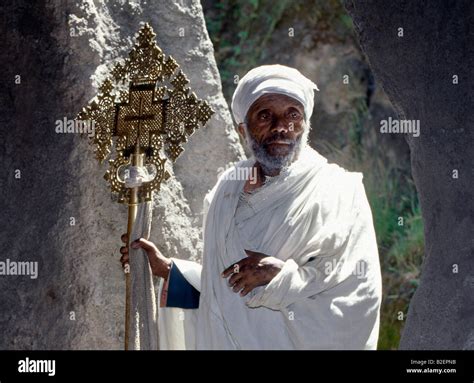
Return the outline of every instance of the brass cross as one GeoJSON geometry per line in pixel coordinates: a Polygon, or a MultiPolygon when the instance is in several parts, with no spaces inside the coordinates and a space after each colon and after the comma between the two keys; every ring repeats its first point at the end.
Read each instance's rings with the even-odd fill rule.
{"type": "Polygon", "coordinates": [[[155,84],[154,82],[137,85],[131,85],[129,94],[130,95],[128,103],[121,103],[117,105],[118,111],[116,136],[126,136],[126,147],[134,147],[137,143],[141,148],[148,149],[152,147],[151,134],[164,134],[162,121],[163,117],[163,102],[154,100],[155,90],[155,84]]]}
{"type": "MultiPolygon", "coordinates": [[[[130,238],[140,202],[151,200],[154,191],[159,191],[161,183],[171,175],[164,169],[167,158],[174,162],[183,150],[183,145],[199,126],[199,122],[203,125],[209,120],[213,112],[206,102],[198,99],[187,86],[189,82],[172,56],[167,59],[155,42],[155,34],[149,25],[145,24],[140,30],[128,58],[116,64],[111,71],[111,76],[101,84],[98,95],[78,115],[77,120],[94,121],[96,130],[93,140],[96,150],[96,157],[101,163],[109,156],[115,136],[116,157],[109,160],[109,168],[104,176],[110,183],[112,192],[118,194],[118,202],[128,203],[128,218],[127,233],[130,238]],[[119,169],[124,166],[145,167],[155,167],[154,178],[140,185],[127,188],[124,181],[119,176],[119,169]],[[165,80],[172,84],[172,90],[161,84],[165,80]]],[[[126,272],[125,349],[128,349],[128,342],[130,322],[130,274],[126,272]]]]}
{"type": "Polygon", "coordinates": [[[116,157],[108,161],[110,166],[104,177],[110,182],[112,192],[117,193],[119,202],[129,203],[131,191],[117,175],[120,167],[131,163],[131,154],[143,154],[143,165],[153,165],[156,169],[156,177],[138,190],[138,202],[150,200],[153,192],[159,190],[161,182],[170,177],[164,166],[168,158],[174,162],[183,150],[183,145],[194,131],[209,120],[213,112],[206,102],[198,99],[188,86],[189,81],[173,58],[165,56],[155,42],[155,34],[149,25],[145,24],[139,32],[134,46],[127,59],[117,63],[111,71],[112,76],[106,79],[100,87],[98,95],[78,116],[79,120],[95,120],[96,133],[94,139],[97,159],[102,162],[108,157],[113,143],[112,138],[116,137],[116,157]],[[165,79],[173,86],[170,90],[163,83],[165,79]],[[129,90],[124,90],[126,83],[129,90]]]}

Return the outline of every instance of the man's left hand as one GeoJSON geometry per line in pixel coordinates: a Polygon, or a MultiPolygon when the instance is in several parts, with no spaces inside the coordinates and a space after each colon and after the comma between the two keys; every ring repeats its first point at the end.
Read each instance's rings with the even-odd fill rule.
{"type": "Polygon", "coordinates": [[[256,287],[268,284],[280,271],[283,268],[284,262],[280,259],[256,252],[245,250],[248,256],[235,263],[223,271],[222,277],[226,278],[230,276],[229,280],[229,284],[237,294],[239,291],[241,296],[245,296],[256,287]]]}

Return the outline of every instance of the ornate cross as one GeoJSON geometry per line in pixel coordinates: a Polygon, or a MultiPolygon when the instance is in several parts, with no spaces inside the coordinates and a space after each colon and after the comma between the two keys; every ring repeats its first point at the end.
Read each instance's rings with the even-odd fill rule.
{"type": "Polygon", "coordinates": [[[207,102],[198,99],[188,86],[189,81],[171,56],[166,58],[155,42],[155,34],[149,24],[145,24],[138,33],[137,41],[128,58],[115,64],[111,72],[111,77],[107,78],[99,88],[99,92],[93,101],[78,114],[77,120],[95,120],[96,133],[93,142],[96,147],[96,156],[101,163],[108,157],[113,143],[112,138],[116,137],[116,157],[109,160],[109,169],[105,175],[111,186],[112,192],[117,193],[119,202],[130,203],[131,189],[126,188],[124,180],[119,177],[120,168],[133,162],[135,156],[143,158],[143,165],[157,170],[154,179],[144,184],[138,191],[138,202],[151,200],[152,192],[159,190],[161,182],[169,177],[169,173],[164,169],[167,158],[174,162],[183,150],[183,145],[199,126],[205,124],[213,113],[207,102]],[[169,88],[163,83],[166,81],[173,86],[169,88]]]}
{"type": "MultiPolygon", "coordinates": [[[[198,99],[188,86],[188,80],[172,57],[165,57],[155,41],[155,34],[149,24],[144,24],[136,37],[136,42],[127,59],[117,62],[111,71],[111,76],[104,81],[99,88],[99,94],[77,115],[77,120],[94,121],[96,130],[93,139],[97,159],[102,162],[109,156],[115,136],[116,156],[109,160],[109,167],[104,178],[109,181],[112,192],[117,194],[119,202],[128,204],[128,237],[130,238],[139,203],[152,200],[153,191],[159,191],[161,183],[171,176],[165,168],[168,157],[173,163],[183,150],[183,145],[194,131],[209,120],[213,112],[206,102],[198,99]],[[149,170],[152,176],[144,182],[136,183],[127,187],[125,172],[139,168],[149,170]],[[165,81],[173,86],[169,89],[164,83],[165,81]]],[[[126,272],[126,289],[125,348],[128,349],[128,341],[130,308],[130,274],[126,272]]]]}
{"type": "Polygon", "coordinates": [[[156,101],[154,96],[155,90],[155,83],[131,86],[130,98],[127,103],[118,104],[118,115],[116,136],[125,136],[127,141],[126,145],[132,147],[138,139],[141,147],[147,148],[152,146],[151,141],[151,134],[163,134],[162,116],[163,114],[163,105],[161,101],[156,101]]]}

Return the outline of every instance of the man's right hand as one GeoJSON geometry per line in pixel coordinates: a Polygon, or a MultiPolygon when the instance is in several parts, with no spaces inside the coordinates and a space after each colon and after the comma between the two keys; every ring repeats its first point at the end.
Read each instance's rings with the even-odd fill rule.
{"type": "MultiPolygon", "coordinates": [[[[137,239],[130,244],[132,248],[136,249],[138,248],[142,248],[146,251],[149,261],[150,265],[153,275],[166,279],[168,279],[170,268],[171,270],[172,261],[161,254],[157,247],[151,242],[142,238],[137,239]]],[[[123,268],[129,261],[128,247],[124,246],[120,248],[120,252],[122,255],[120,259],[123,268]]],[[[128,243],[128,238],[127,234],[123,234],[121,237],[122,242],[126,244],[128,243]]]]}

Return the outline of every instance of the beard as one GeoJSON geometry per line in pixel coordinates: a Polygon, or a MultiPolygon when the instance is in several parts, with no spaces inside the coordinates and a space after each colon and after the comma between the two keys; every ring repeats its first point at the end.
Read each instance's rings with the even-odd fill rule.
{"type": "Polygon", "coordinates": [[[300,135],[295,139],[291,139],[280,133],[276,133],[266,139],[261,143],[257,142],[246,126],[247,145],[250,151],[261,166],[264,173],[267,174],[278,172],[287,167],[297,158],[300,153],[303,146],[303,138],[305,134],[300,135]],[[269,149],[269,145],[276,141],[282,141],[289,145],[284,148],[274,148],[270,154],[269,149]]]}

